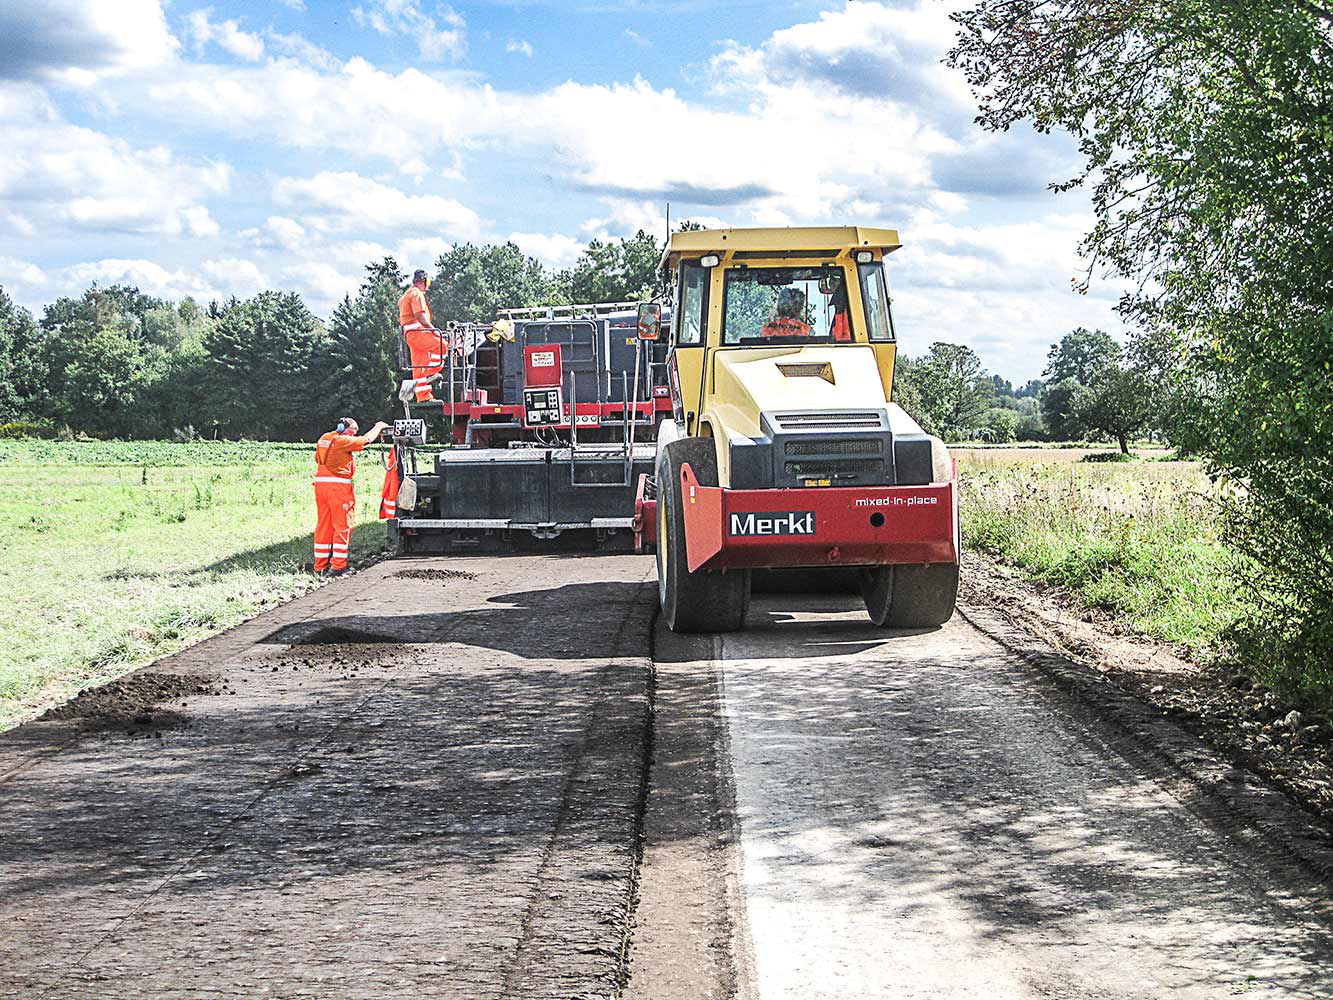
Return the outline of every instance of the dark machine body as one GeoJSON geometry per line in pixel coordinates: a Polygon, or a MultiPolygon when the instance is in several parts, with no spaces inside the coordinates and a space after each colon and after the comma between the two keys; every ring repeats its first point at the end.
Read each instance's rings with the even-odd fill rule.
{"type": "Polygon", "coordinates": [[[433,402],[405,404],[410,419],[397,422],[395,442],[405,487],[398,494],[398,517],[389,521],[389,539],[399,555],[513,547],[633,549],[632,523],[637,478],[652,469],[657,426],[672,411],[663,346],[637,339],[635,311],[614,304],[553,310],[514,310],[500,314],[512,324],[512,338],[496,335],[493,325],[456,326],[446,331],[455,345],[433,402]],[[428,434],[447,437],[443,444],[428,443],[428,434]]]}

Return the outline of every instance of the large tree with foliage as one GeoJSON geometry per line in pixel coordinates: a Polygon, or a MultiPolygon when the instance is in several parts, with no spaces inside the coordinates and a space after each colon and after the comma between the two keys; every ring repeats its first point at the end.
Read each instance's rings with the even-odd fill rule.
{"type": "Polygon", "coordinates": [[[1072,415],[1080,423],[1093,431],[1108,435],[1115,439],[1122,453],[1128,455],[1130,438],[1145,428],[1151,417],[1151,398],[1144,376],[1124,360],[1117,360],[1101,368],[1086,386],[1078,385],[1072,400],[1072,415]]]}
{"type": "Polygon", "coordinates": [[[0,287],[0,423],[33,420],[41,414],[46,376],[41,341],[41,332],[29,311],[19,307],[0,287]]]}
{"type": "Polygon", "coordinates": [[[251,299],[230,304],[204,339],[207,355],[207,409],[214,426],[224,435],[267,439],[296,440],[312,437],[325,423],[317,375],[327,350],[327,339],[322,325],[297,294],[265,291],[251,299]]]}
{"type": "Polygon", "coordinates": [[[406,287],[406,278],[392,257],[366,266],[367,275],[355,298],[346,297],[336,309],[329,325],[329,345],[323,364],[324,390],[321,394],[321,411],[327,422],[343,414],[354,415],[365,426],[389,415],[396,404],[396,389],[399,377],[398,330],[398,300],[406,287]]]}
{"type": "Polygon", "coordinates": [[[891,398],[928,433],[937,433],[932,414],[928,411],[922,398],[919,382],[919,370],[921,362],[900,353],[895,360],[891,398]]]}
{"type": "Polygon", "coordinates": [[[939,342],[932,344],[927,356],[909,362],[910,381],[919,397],[921,410],[935,431],[950,440],[972,436],[982,428],[995,391],[991,379],[973,349],[962,345],[939,342]]]}
{"type": "Polygon", "coordinates": [[[550,276],[540,261],[524,255],[516,243],[508,243],[478,247],[470,243],[455,246],[436,260],[436,275],[427,296],[434,320],[440,324],[450,321],[484,322],[494,319],[498,309],[543,305],[555,300],[556,293],[550,276]]]}
{"type": "Polygon", "coordinates": [[[578,303],[629,301],[655,297],[665,292],[658,269],[663,247],[654,237],[641,230],[634,237],[606,242],[593,239],[573,267],[559,275],[558,282],[563,295],[570,301],[578,303]]]}
{"type": "Polygon", "coordinates": [[[145,295],[135,287],[117,285],[102,287],[95,284],[77,298],[61,297],[46,307],[42,319],[41,358],[45,379],[42,415],[94,433],[125,433],[124,420],[138,387],[142,384],[149,355],[145,338],[147,315],[165,306],[161,300],[145,295]],[[104,352],[108,355],[105,370],[97,371],[99,356],[104,352]],[[99,412],[97,399],[112,407],[108,412],[99,412]]]}
{"type": "Polygon", "coordinates": [[[1103,331],[1078,328],[1063,337],[1059,343],[1052,346],[1048,354],[1047,382],[1039,398],[1043,417],[1053,438],[1057,440],[1075,440],[1085,437],[1091,427],[1075,413],[1074,401],[1079,392],[1092,385],[1106,368],[1117,363],[1121,355],[1121,347],[1115,339],[1103,331]]]}
{"type": "Polygon", "coordinates": [[[1170,371],[1197,407],[1191,440],[1218,474],[1243,484],[1232,509],[1237,541],[1264,570],[1251,580],[1255,612],[1240,634],[1254,662],[1280,665],[1278,678],[1333,697],[1333,692],[1333,487],[1333,211],[1333,2],[1240,3],[1233,0],[1044,0],[977,0],[955,17],[962,32],[950,60],[964,69],[980,98],[982,125],[1001,130],[1026,119],[1043,131],[1062,129],[1077,137],[1086,166],[1064,186],[1087,185],[1097,219],[1084,244],[1091,263],[1139,283],[1121,308],[1143,328],[1169,341],[1179,362],[1170,371]]]}

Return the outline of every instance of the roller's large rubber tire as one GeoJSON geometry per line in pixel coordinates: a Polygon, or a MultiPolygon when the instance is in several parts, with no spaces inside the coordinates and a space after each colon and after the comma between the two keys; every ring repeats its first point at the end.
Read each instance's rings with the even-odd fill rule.
{"type": "Polygon", "coordinates": [[[943,564],[882,566],[863,571],[862,592],[868,613],[876,626],[889,628],[926,628],[942,625],[951,618],[955,610],[959,581],[959,564],[943,564]]]}
{"type": "Polygon", "coordinates": [[[689,438],[672,442],[662,451],[656,473],[658,488],[658,528],[657,559],[659,594],[663,617],[670,630],[681,633],[730,632],[742,627],[749,602],[750,583],[748,571],[714,572],[689,572],[686,553],[680,472],[683,463],[688,462],[701,485],[717,485],[716,461],[712,440],[689,438]]]}

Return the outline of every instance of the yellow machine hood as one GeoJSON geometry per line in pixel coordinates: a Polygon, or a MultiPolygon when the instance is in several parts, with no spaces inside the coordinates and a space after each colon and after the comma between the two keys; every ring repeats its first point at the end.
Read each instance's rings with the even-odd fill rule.
{"type": "Polygon", "coordinates": [[[884,409],[887,402],[873,350],[866,345],[816,347],[784,346],[769,349],[715,350],[712,361],[712,418],[722,424],[721,431],[751,436],[760,436],[759,413],[780,410],[822,410],[851,408],[884,409]]]}

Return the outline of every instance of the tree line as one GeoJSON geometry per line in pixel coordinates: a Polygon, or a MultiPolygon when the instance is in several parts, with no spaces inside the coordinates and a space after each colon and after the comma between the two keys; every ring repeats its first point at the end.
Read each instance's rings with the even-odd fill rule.
{"type": "MultiPolygon", "coordinates": [[[[211,437],[301,440],[316,436],[342,414],[359,414],[364,421],[393,412],[398,377],[397,303],[408,278],[396,260],[389,258],[368,265],[363,283],[323,321],[294,293],[266,291],[244,300],[167,302],[128,286],[91,287],[78,297],[61,297],[35,318],[0,291],[0,424],[12,433],[61,431],[124,438],[211,437]]],[[[1047,377],[1018,388],[986,372],[974,352],[962,345],[936,343],[925,357],[899,359],[894,396],[929,429],[952,440],[1033,441],[1112,437],[1125,442],[1150,422],[1134,394],[1142,383],[1136,378],[1120,378],[1120,346],[1104,332],[1075,331],[1052,349],[1047,377]],[[1126,409],[1133,417],[1111,419],[1126,409]]],[[[479,322],[492,319],[500,308],[638,299],[663,293],[657,269],[663,247],[642,231],[631,239],[591,242],[572,268],[554,273],[512,244],[455,246],[436,260],[428,300],[436,317],[479,322]]]]}
{"type": "MultiPolygon", "coordinates": [[[[126,285],[92,286],[77,297],[60,297],[35,318],[0,288],[0,430],[10,434],[70,432],[123,438],[212,437],[307,441],[329,427],[342,414],[356,414],[366,423],[394,412],[398,380],[397,301],[408,281],[403,268],[392,257],[370,264],[357,294],[346,296],[326,322],[315,315],[297,293],[265,291],[245,300],[168,302],[126,285]]],[[[640,232],[632,238],[590,242],[573,266],[555,273],[511,243],[490,246],[458,245],[437,259],[428,298],[435,317],[469,321],[491,320],[499,308],[638,299],[660,292],[656,270],[663,247],[653,236],[640,232]]]]}
{"type": "Polygon", "coordinates": [[[923,357],[900,356],[895,369],[894,399],[926,429],[950,441],[1015,442],[1114,440],[1123,454],[1129,455],[1131,441],[1144,434],[1169,443],[1179,443],[1182,437],[1175,413],[1150,383],[1151,366],[1134,343],[1127,349],[1105,331],[1078,328],[1050,347],[1043,376],[1017,388],[1009,381],[986,371],[976,353],[965,345],[936,342],[923,357]]]}

